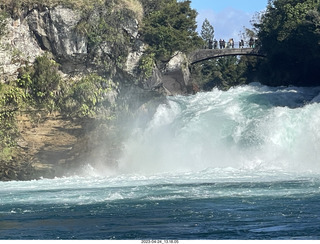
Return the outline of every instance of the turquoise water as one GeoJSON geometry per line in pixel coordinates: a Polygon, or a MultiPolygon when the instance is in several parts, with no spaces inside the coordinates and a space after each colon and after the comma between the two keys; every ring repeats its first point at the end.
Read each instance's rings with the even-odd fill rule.
{"type": "Polygon", "coordinates": [[[125,143],[124,152],[116,169],[105,168],[103,159],[91,158],[101,162],[98,169],[93,168],[90,161],[81,174],[61,178],[22,182],[0,182],[0,239],[180,239],[240,239],[320,239],[320,118],[320,88],[272,88],[253,84],[249,86],[238,87],[226,92],[216,90],[187,97],[169,97],[167,103],[160,106],[146,128],[133,128],[132,134],[125,143]]]}

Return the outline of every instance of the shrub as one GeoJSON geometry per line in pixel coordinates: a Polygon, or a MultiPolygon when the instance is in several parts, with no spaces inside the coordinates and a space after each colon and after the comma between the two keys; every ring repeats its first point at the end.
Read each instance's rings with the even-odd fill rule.
{"type": "Polygon", "coordinates": [[[48,54],[46,54],[37,58],[33,66],[28,66],[21,69],[19,77],[17,81],[19,87],[24,88],[26,96],[30,96],[30,101],[35,107],[40,108],[44,108],[49,109],[51,113],[55,109],[56,103],[57,94],[59,91],[59,86],[62,79],[60,75],[58,70],[59,66],[54,60],[50,58],[48,54]]]}
{"type": "Polygon", "coordinates": [[[8,17],[6,12],[5,11],[1,11],[0,9],[0,39],[6,34],[7,30],[6,26],[7,24],[7,17],[8,17]]]}
{"type": "Polygon", "coordinates": [[[65,96],[62,100],[60,104],[62,111],[68,113],[73,116],[84,117],[93,117],[97,116],[100,111],[104,110],[108,110],[112,104],[109,100],[109,93],[116,88],[113,82],[102,77],[96,74],[91,74],[84,77],[79,81],[74,83],[68,90],[65,96]]]}
{"type": "Polygon", "coordinates": [[[0,158],[1,161],[7,161],[11,160],[15,150],[14,150],[16,143],[16,139],[19,135],[16,122],[16,113],[18,110],[24,103],[23,101],[25,97],[23,90],[17,87],[9,85],[1,85],[0,88],[0,151],[1,149],[0,158]]]}
{"type": "Polygon", "coordinates": [[[140,60],[139,61],[138,70],[139,68],[140,77],[144,79],[147,79],[151,77],[152,75],[153,70],[155,62],[155,54],[151,53],[152,54],[144,54],[140,60]]]}

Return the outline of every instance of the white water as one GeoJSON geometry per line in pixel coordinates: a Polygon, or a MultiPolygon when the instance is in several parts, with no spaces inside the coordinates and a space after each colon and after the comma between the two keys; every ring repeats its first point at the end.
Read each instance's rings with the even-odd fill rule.
{"type": "Polygon", "coordinates": [[[83,174],[71,177],[24,182],[2,182],[0,204],[22,204],[26,203],[43,204],[63,204],[67,207],[71,204],[90,204],[121,200],[154,200],[190,198],[211,198],[229,196],[251,196],[255,195],[286,196],[293,194],[319,194],[320,152],[320,105],[319,100],[320,88],[270,88],[255,84],[232,89],[227,92],[217,90],[186,97],[170,97],[168,104],[160,105],[155,115],[146,128],[137,128],[125,145],[124,155],[119,162],[119,168],[113,172],[94,169],[89,165],[83,169],[83,174]],[[252,191],[250,187],[236,185],[249,182],[255,184],[267,182],[274,184],[281,182],[290,186],[269,188],[262,186],[252,191]],[[299,182],[299,187],[291,188],[289,182],[299,182]]]}
{"type": "Polygon", "coordinates": [[[238,87],[225,92],[216,89],[211,92],[198,94],[194,96],[186,96],[170,97],[168,103],[159,106],[155,115],[146,128],[137,129],[126,143],[123,157],[120,162],[119,169],[121,173],[130,173],[151,174],[167,172],[193,172],[208,169],[229,169],[263,171],[275,170],[289,172],[320,172],[320,107],[319,100],[320,88],[298,88],[294,87],[284,88],[270,88],[256,83],[248,86],[238,87]]]}
{"type": "Polygon", "coordinates": [[[0,206],[10,205],[7,210],[0,210],[0,215],[8,212],[13,214],[40,211],[42,207],[36,209],[23,206],[28,204],[35,205],[56,205],[67,209],[74,205],[85,205],[102,203],[107,204],[116,201],[155,201],[189,199],[217,199],[225,197],[236,197],[240,198],[253,197],[282,197],[311,196],[319,194],[320,190],[319,174],[309,173],[300,174],[275,171],[238,170],[230,169],[209,169],[197,172],[179,173],[162,173],[146,176],[134,174],[126,174],[100,177],[86,176],[77,176],[61,178],[36,180],[27,182],[16,181],[18,182],[0,182],[1,190],[0,206]]]}

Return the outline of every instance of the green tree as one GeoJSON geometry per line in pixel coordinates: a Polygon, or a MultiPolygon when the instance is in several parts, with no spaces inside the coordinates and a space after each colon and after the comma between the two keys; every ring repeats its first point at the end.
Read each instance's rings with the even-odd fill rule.
{"type": "Polygon", "coordinates": [[[246,71],[252,71],[251,62],[253,61],[246,57],[241,57],[240,59],[235,56],[224,57],[205,61],[200,64],[193,65],[191,72],[193,81],[199,85],[201,90],[207,91],[211,90],[216,87],[222,90],[226,90],[232,87],[239,85],[244,84],[248,82],[247,76],[251,75],[251,73],[246,71]]]}
{"type": "Polygon", "coordinates": [[[50,104],[52,99],[53,101],[55,98],[54,92],[57,91],[61,78],[60,74],[58,72],[59,65],[52,59],[46,55],[37,58],[34,64],[34,72],[31,77],[32,83],[32,92],[34,97],[39,104],[47,105],[48,101],[50,104]]]}
{"type": "Polygon", "coordinates": [[[156,57],[166,59],[172,55],[176,51],[187,51],[201,45],[201,39],[196,31],[197,26],[196,21],[197,12],[190,7],[191,1],[187,0],[187,1],[178,2],[175,0],[167,0],[165,1],[161,1],[159,10],[151,12],[144,20],[144,25],[142,29],[143,38],[150,45],[150,52],[155,53],[156,57]]]}
{"type": "Polygon", "coordinates": [[[203,40],[207,43],[210,41],[213,41],[214,37],[214,28],[210,23],[207,18],[206,18],[202,25],[201,36],[203,40]]]}
{"type": "Polygon", "coordinates": [[[59,64],[52,59],[49,54],[45,54],[45,55],[37,57],[33,65],[24,67],[20,69],[20,73],[17,81],[17,85],[22,89],[23,87],[26,98],[28,98],[28,102],[36,107],[49,109],[50,113],[55,109],[56,105],[57,94],[59,93],[59,86],[62,80],[61,76],[59,72],[59,64]]]}
{"type": "Polygon", "coordinates": [[[266,53],[268,58],[260,67],[260,80],[269,85],[297,85],[301,86],[320,85],[320,81],[318,77],[320,76],[320,16],[319,9],[320,5],[318,1],[310,0],[275,0],[268,3],[267,10],[259,22],[254,25],[258,31],[258,37],[261,44],[262,51],[266,53]]]}

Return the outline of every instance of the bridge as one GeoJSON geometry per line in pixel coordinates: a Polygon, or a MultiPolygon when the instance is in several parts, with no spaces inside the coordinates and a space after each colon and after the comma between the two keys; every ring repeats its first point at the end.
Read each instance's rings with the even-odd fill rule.
{"type": "Polygon", "coordinates": [[[191,65],[192,64],[193,64],[207,60],[226,56],[234,56],[241,55],[254,56],[267,57],[257,49],[253,48],[226,48],[224,49],[199,49],[194,51],[188,55],[189,60],[191,65]]]}

